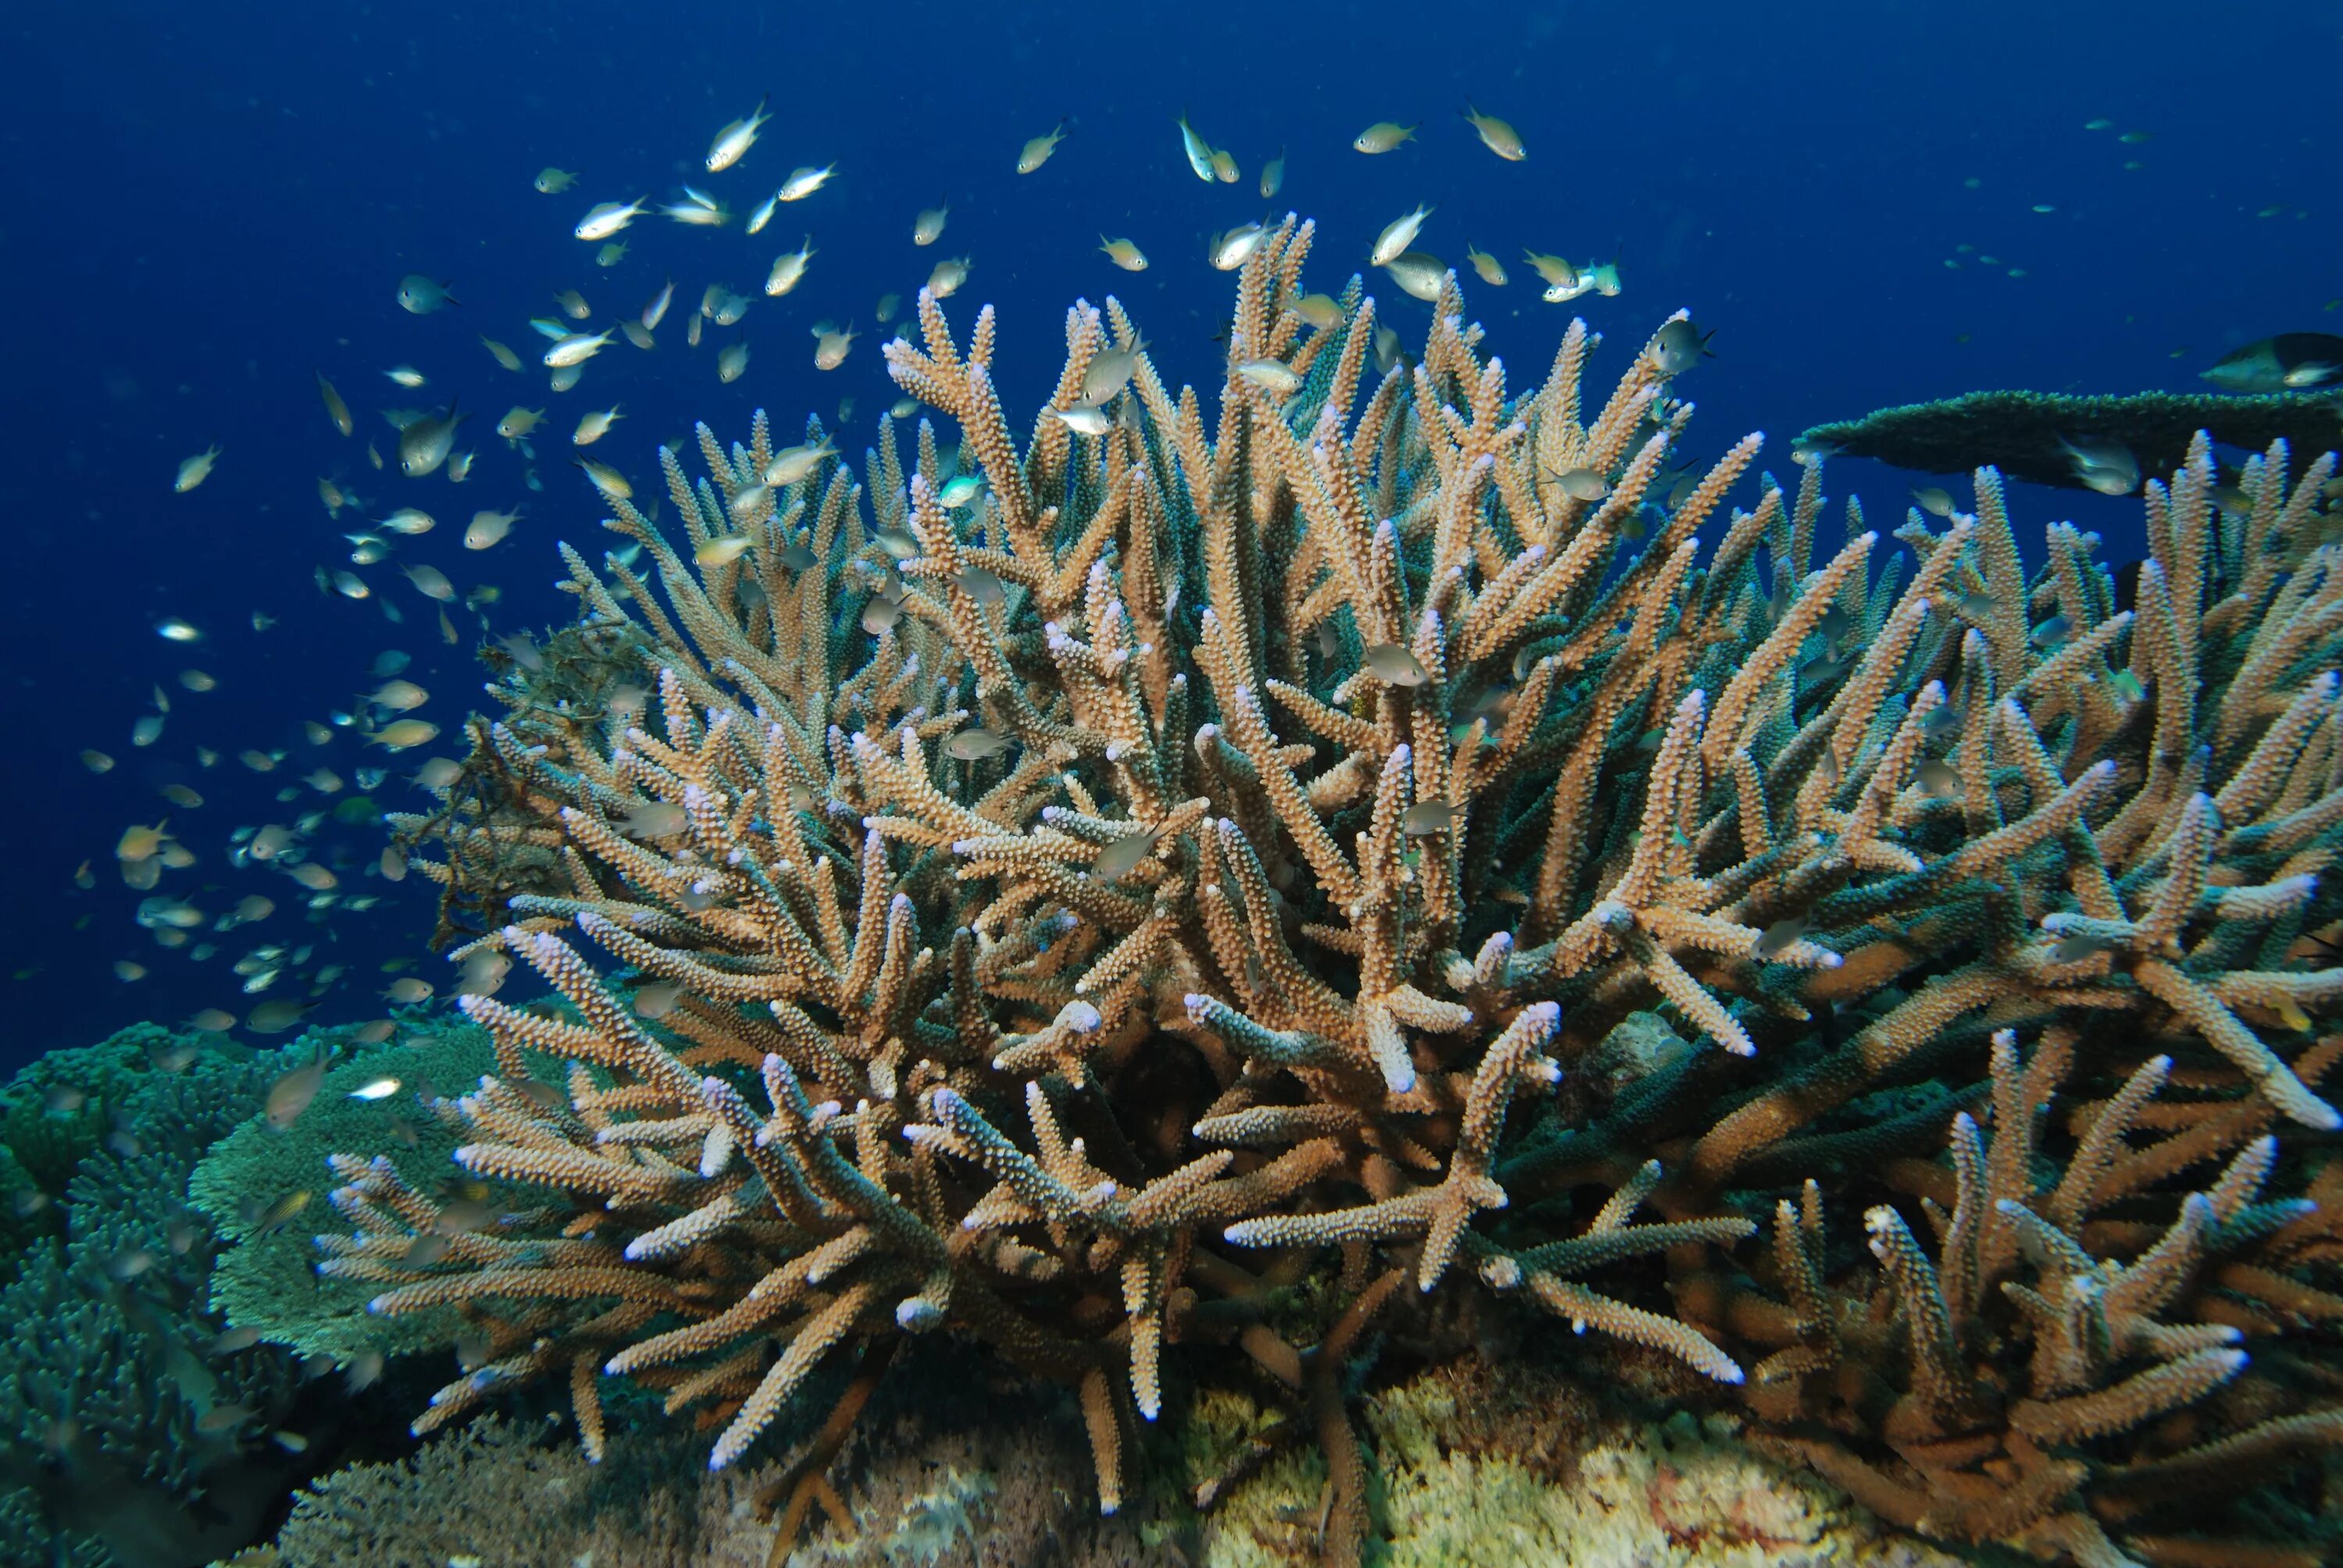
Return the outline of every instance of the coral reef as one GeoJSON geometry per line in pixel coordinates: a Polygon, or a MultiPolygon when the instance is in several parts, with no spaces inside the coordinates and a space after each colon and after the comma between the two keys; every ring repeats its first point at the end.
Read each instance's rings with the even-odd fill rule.
{"type": "Polygon", "coordinates": [[[0,1380],[0,1533],[9,1560],[99,1568],[151,1568],[193,1563],[246,1539],[297,1473],[296,1440],[272,1441],[301,1405],[303,1375],[282,1350],[241,1342],[206,1304],[206,1285],[222,1238],[186,1200],[189,1173],[206,1145],[260,1108],[271,1081],[291,1066],[293,1051],[256,1054],[140,1024],[94,1046],[45,1054],[0,1092],[9,1220],[0,1322],[8,1376],[0,1380]]]}
{"type": "MultiPolygon", "coordinates": [[[[543,1422],[495,1415],[433,1437],[405,1461],[353,1464],[303,1490],[275,1542],[230,1559],[230,1568],[332,1568],[360,1562],[371,1568],[439,1568],[451,1560],[526,1568],[762,1568],[774,1561],[778,1526],[755,1503],[779,1467],[756,1464],[709,1473],[684,1434],[638,1428],[623,1396],[613,1403],[612,1421],[629,1427],[627,1444],[598,1466],[552,1437],[543,1422]]],[[[1150,1548],[1131,1521],[1099,1518],[1086,1502],[1088,1459],[1079,1423],[1023,1388],[900,1381],[869,1412],[840,1464],[853,1479],[825,1505],[836,1511],[785,1559],[796,1568],[847,1563],[982,1568],[1166,1568],[1188,1560],[1171,1548],[1150,1548]]]]}
{"type": "Polygon", "coordinates": [[[2224,445],[2260,451],[2281,440],[2315,453],[2336,441],[2338,406],[2335,394],[2303,392],[2237,396],[2161,393],[2088,396],[2007,390],[1975,392],[1946,399],[1876,410],[1859,418],[1811,427],[1798,439],[1801,447],[1882,461],[1897,467],[1940,474],[1966,474],[1989,465],[2013,478],[2046,485],[2087,489],[2065,442],[2115,442],[2128,449],[2145,472],[2171,471],[2187,461],[2190,446],[2201,430],[2224,445]]]}
{"type": "MultiPolygon", "coordinates": [[[[2157,1561],[2318,1563],[2343,1543],[2343,1524],[2274,1488],[2252,1499],[2250,1529],[2274,1539],[2259,1546],[2215,1535],[2247,1475],[2264,1483],[2343,1442],[2343,1408],[2318,1402],[2336,1385],[2335,1369],[2306,1380],[2291,1357],[2257,1358],[2242,1348],[2247,1333],[2343,1324],[2343,1298],[2311,1282],[2316,1264],[2343,1255],[2343,1210],[2331,1205],[2343,1168],[2329,1164],[2318,1185],[2330,1201],[2260,1199],[2278,1151],[2258,1102],[2159,1103],[2173,1061],[2151,1057],[2110,1097],[2080,1108],[2070,1155],[2046,1175],[2036,1127],[2074,1062],[2076,1032],[2059,1028],[2023,1063],[2012,1034],[1994,1038],[1986,1121],[1954,1115],[1950,1193],[1934,1163],[1907,1172],[1936,1233],[1931,1258],[1895,1206],[1876,1205],[1865,1218],[1875,1267],[1850,1292],[1826,1284],[1823,1204],[1816,1187],[1778,1203],[1772,1251],[1790,1342],[1756,1365],[1751,1401],[1775,1422],[1768,1445],[1798,1455],[1898,1525],[1954,1543],[2007,1542],[2096,1566],[2133,1561],[2107,1533],[2116,1526],[2128,1549],[2157,1561]],[[2116,1216],[2163,1175],[2226,1160],[2164,1225],[2116,1216]],[[2165,1136],[2135,1147],[2127,1138],[2153,1125],[2165,1136]]],[[[2314,1076],[2343,1053],[2343,1037],[2331,1037],[2302,1060],[2314,1076]]]]}
{"type": "MultiPolygon", "coordinates": [[[[1348,1369],[1387,1324],[1470,1349],[1475,1322],[1557,1318],[1679,1363],[1720,1402],[1745,1379],[1737,1341],[1799,1376],[1903,1377],[1899,1332],[1936,1355],[1924,1251],[1907,1237],[1863,1309],[1889,1321],[1856,1359],[1752,1332],[1783,1321],[1731,1251],[1816,1178],[1834,1210],[1876,1211],[1970,1105],[1996,1030],[2055,1039],[2071,1092],[2097,1104],[2164,1057],[2203,1118],[2268,1141],[2241,1211],[2270,1215],[2315,1181],[2336,1126],[2315,1021],[2343,992],[2318,936],[2343,912],[2342,558],[2314,538],[2329,457],[2297,478],[2282,442],[2246,465],[2242,510],[2217,505],[2207,440],[2146,491],[2152,556],[2125,611],[2087,535],[2056,524],[2029,578],[1993,470],[1941,532],[1913,513],[1893,561],[1853,506],[1845,545],[1825,553],[1821,464],[1727,512],[1760,440],[1680,469],[1688,417],[1655,342],[1598,406],[1582,389],[1594,338],[1574,323],[1542,386],[1517,392],[1447,282],[1420,360],[1368,378],[1377,312],[1354,278],[1328,327],[1295,309],[1312,227],[1289,217],[1242,265],[1218,415],[1165,384],[1119,305],[1069,312],[1065,371],[1021,444],[992,383],[993,314],[957,339],[932,297],[887,360],[902,388],[958,425],[960,475],[923,422],[909,469],[888,423],[859,483],[820,435],[779,451],[763,417],[730,449],[702,427],[700,479],[661,453],[676,539],[606,480],[614,528],[651,568],[563,550],[581,613],[558,661],[515,657],[445,808],[394,825],[447,891],[444,930],[541,978],[548,1002],[463,999],[494,1040],[494,1070],[454,1104],[464,1170],[526,1195],[468,1219],[370,1142],[338,1150],[329,1276],[367,1282],[380,1316],[461,1311],[481,1342],[416,1424],[427,1432],[539,1380],[566,1385],[587,1455],[606,1452],[605,1382],[621,1378],[713,1433],[711,1467],[741,1462],[828,1366],[853,1370],[755,1500],[788,1544],[836,1495],[826,1473],[907,1340],[945,1334],[1075,1392],[1103,1510],[1122,1504],[1174,1359],[1252,1379],[1282,1413],[1232,1462],[1239,1471],[1313,1445],[1326,1470],[1307,1548],[1357,1563],[1380,1526],[1348,1369]],[[567,1063],[558,1088],[529,1071],[530,1051],[567,1063]]],[[[2109,1252],[1936,1279],[2072,1291],[2229,1225],[2175,1186],[2214,1147],[2141,1166],[2109,1252]]],[[[2334,1347],[2276,1286],[2237,1292],[2306,1370],[2297,1446],[2323,1432],[2334,1347]]],[[[2018,1510],[1951,1533],[2106,1557],[2018,1510]]],[[[2030,1355],[2077,1326],[2072,1302],[2007,1323],[2030,1355]]],[[[2237,1258],[2302,1291],[2325,1251],[2237,1258]]],[[[2128,1388],[2125,1352],[2099,1352],[2083,1388],[2128,1388]]],[[[2079,1393],[2046,1371],[2009,1417],[2079,1393]]],[[[1936,1184],[1976,1231],[1980,1189],[1936,1184]]],[[[2118,1112],[2086,1162],[2114,1159],[2118,1112]]]]}
{"type": "MultiPolygon", "coordinates": [[[[210,1302],[232,1325],[305,1355],[325,1356],[370,1380],[385,1356],[453,1346],[464,1333],[463,1319],[452,1312],[380,1320],[365,1312],[371,1290],[315,1270],[317,1249],[353,1230],[327,1203],[302,1201],[293,1215],[278,1211],[280,1201],[322,1193],[332,1181],[327,1157],[340,1148],[371,1147],[387,1167],[453,1205],[478,1204],[502,1194],[456,1171],[450,1161],[463,1132],[450,1093],[475,1083],[496,1061],[486,1032],[449,1019],[407,1030],[395,1043],[358,1047],[325,1073],[310,1106],[287,1127],[256,1115],[221,1139],[196,1167],[188,1185],[190,1201],[231,1244],[210,1277],[210,1302]]],[[[307,1037],[317,1045],[336,1043],[330,1030],[307,1037]]]]}

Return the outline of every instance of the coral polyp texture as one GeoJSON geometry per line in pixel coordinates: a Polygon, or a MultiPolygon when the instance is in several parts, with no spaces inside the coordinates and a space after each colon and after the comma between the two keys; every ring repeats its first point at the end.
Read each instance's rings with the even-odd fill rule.
{"type": "Polygon", "coordinates": [[[2191,1534],[2149,1524],[2167,1471],[2275,1476],[2334,1436],[2333,1233],[2304,1203],[2334,1145],[2318,1022],[2343,993],[2328,957],[2343,824],[2343,557],[2313,542],[2328,457],[2297,478],[2283,443],[2246,464],[2241,510],[2217,502],[2207,442],[2146,497],[2152,556],[2126,609],[2087,534],[2056,524],[2029,576],[1995,473],[1940,530],[1915,511],[1888,544],[1850,506],[1845,542],[1828,548],[1818,460],[1787,489],[1755,470],[1757,436],[1693,468],[1665,337],[1634,352],[1599,402],[1584,391],[1595,337],[1574,322],[1539,386],[1521,390],[1448,282],[1418,361],[1393,354],[1355,279],[1332,313],[1300,306],[1312,225],[1287,218],[1242,266],[1218,409],[1166,383],[1117,303],[1068,313],[1064,373],[1021,439],[995,387],[993,313],[958,337],[931,297],[886,360],[900,387],[958,429],[956,461],[923,420],[909,464],[889,423],[858,479],[819,429],[781,450],[761,414],[739,445],[699,429],[700,477],[662,452],[669,532],[606,477],[607,525],[636,547],[596,565],[564,547],[578,622],[506,658],[461,780],[395,829],[445,888],[444,935],[541,977],[541,1002],[466,997],[498,1067],[456,1103],[461,1166],[528,1202],[460,1216],[369,1149],[342,1153],[328,1273],[371,1282],[379,1315],[457,1309],[474,1342],[417,1428],[458,1419],[522,1380],[566,1382],[588,1454],[604,1447],[603,1382],[627,1378],[709,1430],[711,1465],[739,1462],[823,1364],[835,1408],[765,1499],[799,1521],[902,1336],[941,1335],[1079,1392],[1105,1510],[1131,1495],[1139,1441],[1197,1378],[1247,1375],[1288,1410],[1243,1463],[1296,1440],[1324,1453],[1323,1558],[1356,1562],[1376,1528],[1349,1372],[1383,1338],[1493,1355],[1495,1317],[1628,1340],[1911,1530],[2114,1560],[2205,1561],[2280,1517],[2258,1504],[2191,1534]]]}

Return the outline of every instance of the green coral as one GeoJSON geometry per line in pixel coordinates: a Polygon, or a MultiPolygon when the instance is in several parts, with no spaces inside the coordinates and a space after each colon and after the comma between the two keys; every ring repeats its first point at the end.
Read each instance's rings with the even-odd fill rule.
{"type": "Polygon", "coordinates": [[[224,1350],[204,1304],[217,1238],[186,1203],[186,1178],[206,1146],[261,1106],[270,1083],[290,1065],[291,1052],[264,1055],[140,1024],[92,1047],[52,1052],[27,1068],[0,1095],[13,1191],[0,1322],[10,1375],[0,1382],[0,1524],[10,1551],[45,1563],[93,1568],[185,1563],[198,1545],[231,1545],[245,1535],[282,1485],[282,1450],[259,1448],[270,1425],[290,1409],[299,1382],[292,1359],[266,1346],[224,1350]]]}
{"type": "Polygon", "coordinates": [[[271,1208],[290,1194],[308,1192],[321,1198],[337,1183],[327,1162],[332,1153],[352,1150],[377,1151],[417,1189],[435,1189],[455,1173],[451,1152],[463,1141],[460,1122],[432,1107],[472,1087],[496,1066],[489,1036],[478,1027],[452,1022],[387,1045],[363,1049],[327,1072],[314,1101],[289,1127],[280,1131],[262,1117],[249,1121],[225,1138],[197,1169],[189,1188],[193,1201],[233,1244],[212,1277],[212,1305],[237,1327],[257,1331],[264,1341],[349,1363],[369,1354],[397,1354],[448,1345],[461,1325],[453,1311],[377,1318],[365,1310],[380,1287],[364,1280],[319,1276],[316,1239],[321,1233],[352,1234],[353,1227],[327,1203],[313,1201],[288,1222],[271,1221],[271,1208]],[[397,1079],[399,1089],[383,1099],[355,1099],[354,1091],[386,1078],[397,1079]]]}

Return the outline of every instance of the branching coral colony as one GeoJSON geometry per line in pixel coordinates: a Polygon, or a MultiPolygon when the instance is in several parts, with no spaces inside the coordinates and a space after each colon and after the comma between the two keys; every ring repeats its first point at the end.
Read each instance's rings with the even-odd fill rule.
{"type": "Polygon", "coordinates": [[[444,809],[396,823],[462,910],[499,910],[470,943],[525,961],[558,993],[547,1007],[468,997],[502,1069],[455,1105],[473,1173],[545,1190],[540,1207],[458,1220],[360,1151],[336,1161],[356,1234],[321,1266],[381,1282],[380,1313],[458,1303],[486,1342],[417,1426],[455,1420],[513,1380],[567,1377],[588,1453],[605,1443],[598,1380],[629,1377],[719,1432],[710,1462],[735,1462],[833,1351],[860,1350],[840,1409],[789,1471],[799,1519],[896,1335],[952,1332],[1080,1391],[1105,1509],[1124,1498],[1137,1419],[1159,1415],[1166,1344],[1234,1346],[1292,1392],[1289,1426],[1328,1453],[1325,1558],[1356,1562],[1373,1525],[1342,1380],[1352,1346],[1426,1292],[1493,1293],[1674,1356],[1748,1402],[1761,1428],[1909,1528],[2114,1563],[2304,1560],[2338,1402],[2335,1204],[2334,1111],[2317,1083],[2343,1044],[2312,1038],[2343,990],[2318,936],[2343,909],[2328,869],[2343,839],[2343,554],[2309,543],[2329,457],[2291,486],[2283,446],[2247,465],[2242,508],[2221,508],[2206,444],[2146,498],[2153,555],[2126,610],[2083,534],[2059,524],[2029,582],[1992,471],[1943,532],[1910,517],[1911,581],[1862,528],[1817,567],[1820,466],[1720,517],[1760,447],[1753,435],[1702,475],[1670,470],[1685,420],[1655,339],[1591,417],[1580,399],[1592,335],[1574,322],[1542,388],[1514,397],[1450,280],[1422,356],[1370,381],[1377,314],[1354,280],[1329,327],[1295,308],[1312,226],[1287,218],[1242,266],[1217,425],[1193,390],[1169,391],[1118,305],[1070,312],[1066,368],[1021,447],[996,394],[990,309],[962,346],[924,294],[918,340],[888,347],[896,381],[958,425],[970,475],[954,476],[924,422],[908,475],[886,425],[861,486],[820,440],[777,452],[763,418],[729,451],[702,427],[703,479],[663,456],[679,541],[605,480],[615,518],[658,578],[564,549],[581,620],[511,668],[444,809]],[[2243,1474],[2263,1489],[2174,1523],[2169,1482],[2243,1474]],[[600,661],[634,673],[570,691],[560,673],[600,661]],[[524,1050],[567,1060],[566,1086],[529,1080],[524,1050]],[[2238,1543],[2301,1530],[2293,1558],[2238,1543]],[[1865,1211],[1873,1260],[1834,1226],[1865,1211]]]}

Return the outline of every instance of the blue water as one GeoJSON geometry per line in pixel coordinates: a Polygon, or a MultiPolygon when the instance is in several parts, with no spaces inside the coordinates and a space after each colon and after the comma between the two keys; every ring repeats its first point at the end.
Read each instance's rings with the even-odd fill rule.
{"type": "MultiPolygon", "coordinates": [[[[475,617],[451,649],[394,567],[418,558],[507,594],[488,613],[498,635],[558,618],[553,540],[598,548],[598,508],[566,460],[577,415],[619,401],[629,417],[593,453],[644,477],[652,445],[704,418],[729,439],[761,404],[784,429],[854,399],[840,447],[859,453],[889,402],[872,306],[888,290],[910,295],[942,255],[975,257],[953,318],[997,305],[1008,403],[1030,410],[1056,372],[1066,304],[1114,293],[1133,310],[1170,378],[1215,383],[1229,280],[1202,260],[1206,234],[1262,215],[1258,167],[1283,146],[1287,206],[1320,219],[1312,282],[1337,290],[1383,225],[1421,201],[1438,206],[1422,244],[1461,267],[1468,239],[1504,260],[1513,284],[1466,292],[1522,386],[1540,379],[1571,309],[1613,337],[1597,385],[1677,306],[1716,331],[1716,358],[1685,379],[1700,452],[1763,428],[1775,470],[1806,424],[1981,387],[2184,389],[2224,349],[2275,331],[2338,329],[2331,79],[2343,17],[2334,6],[1898,5],[1714,5],[647,6],[588,0],[560,7],[88,4],[13,13],[0,55],[0,297],[8,312],[6,575],[0,593],[3,1066],[140,1019],[249,1006],[226,968],[256,940],[317,944],[309,964],[346,963],[318,1017],[367,1017],[388,960],[427,959],[428,890],[361,874],[380,844],[366,829],[327,829],[318,849],[376,909],[309,921],[289,881],[225,864],[228,831],[333,803],[270,799],[296,773],[389,762],[346,731],[312,749],[300,724],[349,706],[381,650],[405,649],[450,731],[477,689],[475,617]],[[280,907],[199,963],[138,930],[112,853],[124,825],[166,815],[201,862],[163,884],[214,913],[256,890],[280,907]],[[673,276],[679,302],[650,357],[616,344],[566,397],[493,366],[474,334],[538,351],[526,320],[574,286],[608,325],[673,276]],[[744,213],[795,166],[836,161],[837,181],[754,238],[644,221],[612,270],[568,233],[589,203],[707,184],[744,213]],[[311,570],[348,564],[315,487],[331,474],[358,487],[376,516],[414,503],[442,525],[366,576],[377,598],[320,597],[311,570]],[[476,413],[468,484],[374,474],[362,445],[396,446],[377,411],[454,395],[476,413]],[[688,356],[679,327],[708,282],[751,294],[749,375],[719,387],[711,341],[688,356]],[[1542,305],[1522,247],[1621,261],[1623,296],[1542,305]],[[739,168],[702,178],[709,136],[771,91],[776,117],[739,168]],[[1244,166],[1240,185],[1203,186],[1185,170],[1172,118],[1181,109],[1244,166]],[[553,410],[537,443],[542,495],[488,426],[515,401],[553,410]],[[1458,117],[1467,97],[1521,129],[1528,161],[1501,163],[1458,117]],[[810,227],[820,255],[789,298],[759,296],[765,268],[810,227]],[[413,317],[392,296],[410,270],[453,280],[462,308],[413,317]],[[816,372],[807,327],[832,316],[865,333],[839,372],[816,372]],[[486,557],[459,548],[471,511],[521,504],[524,521],[486,557]],[[1383,118],[1423,123],[1416,141],[1379,158],[1349,149],[1361,127],[1383,118]],[[332,431],[312,389],[313,367],[334,377],[360,420],[355,440],[332,431]],[[1019,146],[1068,116],[1071,133],[1037,175],[1011,173],[1019,146]],[[140,750],[128,734],[159,681],[174,705],[161,740],[140,750]],[[1136,238],[1155,265],[1132,276],[1095,252],[1100,231],[1136,238]],[[172,494],[176,464],[216,441],[226,454],[199,490],[172,494]],[[953,209],[940,245],[913,248],[911,216],[943,197],[953,209]],[[528,183],[548,163],[583,174],[576,190],[548,198],[528,183]],[[187,617],[208,638],[181,648],[151,629],[162,615],[187,617]],[[252,747],[288,752],[266,777],[234,760],[252,747]],[[433,377],[411,394],[379,375],[405,361],[433,377]],[[155,794],[176,781],[206,797],[190,812],[155,794]],[[88,746],[119,762],[95,778],[75,759],[88,746]],[[2002,264],[1944,266],[1964,243],[2002,264]],[[176,682],[192,666],[220,682],[203,695],[176,682]]],[[[2137,502],[2021,489],[2021,535],[2067,516],[2137,554],[2137,502]]],[[[1893,522],[1912,477],[1841,462],[1828,487],[1893,522]]],[[[1427,311],[1376,276],[1385,317],[1417,338],[1427,311]]]]}

